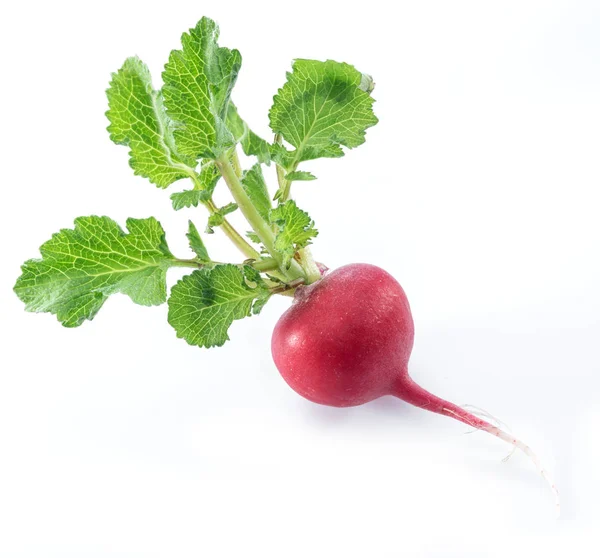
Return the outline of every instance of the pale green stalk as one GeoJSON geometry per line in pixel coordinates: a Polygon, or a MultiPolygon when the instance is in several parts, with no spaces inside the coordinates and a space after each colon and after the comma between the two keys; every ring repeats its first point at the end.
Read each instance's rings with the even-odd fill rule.
{"type": "Polygon", "coordinates": [[[275,248],[275,236],[270,226],[261,216],[246,193],[231,163],[227,157],[222,156],[215,161],[235,201],[250,225],[260,239],[271,256],[277,263],[281,272],[285,274],[291,280],[306,276],[302,267],[292,259],[289,269],[285,268],[282,255],[275,248]]]}
{"type": "Polygon", "coordinates": [[[237,150],[234,146],[234,148],[231,159],[232,166],[233,166],[235,171],[238,178],[241,178],[243,173],[241,165],[237,151],[237,150]]]}
{"type": "MultiPolygon", "coordinates": [[[[225,234],[242,253],[247,258],[255,260],[259,260],[261,256],[243,237],[231,224],[225,217],[220,226],[225,234]]],[[[197,173],[191,168],[189,175],[192,180],[195,189],[203,189],[199,181],[197,173]]],[[[211,198],[203,204],[208,210],[211,215],[218,212],[218,208],[211,198]]]]}
{"type": "MultiPolygon", "coordinates": [[[[321,277],[321,273],[316,264],[308,247],[298,250],[299,262],[305,274],[308,284],[318,281],[321,277]]],[[[277,178],[281,194],[279,199],[280,203],[283,203],[289,199],[291,187],[291,182],[285,178],[286,171],[280,165],[276,165],[277,178]]],[[[275,141],[281,144],[282,140],[280,135],[278,133],[275,137],[275,141]]],[[[296,163],[292,169],[296,171],[297,163],[296,163]]]]}

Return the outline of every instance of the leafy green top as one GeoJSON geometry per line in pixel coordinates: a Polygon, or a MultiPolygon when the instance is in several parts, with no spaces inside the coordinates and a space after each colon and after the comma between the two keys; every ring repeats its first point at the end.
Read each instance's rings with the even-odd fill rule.
{"type": "Polygon", "coordinates": [[[244,254],[243,264],[225,264],[213,261],[196,225],[189,220],[187,236],[191,259],[175,258],[167,246],[163,229],[156,219],[128,219],[126,231],[108,217],[77,217],[74,229],[63,229],[40,247],[41,259],[26,261],[14,289],[29,311],[54,313],[64,326],[73,327],[93,318],[111,293],[124,293],[139,305],[159,305],[167,300],[166,273],[171,266],[194,269],[173,287],[168,302],[168,318],[178,335],[192,345],[204,347],[221,346],[228,338],[228,329],[233,321],[259,312],[273,293],[291,293],[297,285],[320,280],[320,273],[307,248],[318,234],[313,219],[290,198],[291,183],[314,181],[312,172],[297,169],[300,163],[321,157],[341,157],[344,147],[353,148],[364,142],[366,129],[378,122],[372,110],[373,79],[345,63],[296,59],[285,83],[275,96],[268,117],[276,139],[270,143],[253,132],[230,99],[241,65],[240,52],[218,46],[219,29],[211,19],[203,18],[182,37],[182,49],[172,51],[162,74],[164,85],[160,91],[153,88],[149,70],[138,57],[128,58],[112,77],[107,93],[110,140],[128,146],[132,170],[163,189],[183,178],[191,179],[191,186],[170,196],[174,210],[190,210],[202,204],[209,212],[206,233],[219,227],[244,254]],[[256,247],[239,234],[226,217],[233,212],[244,215],[252,230],[246,234],[256,247]],[[273,165],[279,186],[274,196],[269,191],[262,165],[273,165]],[[233,198],[219,206],[212,200],[216,188],[224,182],[233,198]],[[238,144],[245,154],[257,160],[245,171],[236,153],[238,144]]]}

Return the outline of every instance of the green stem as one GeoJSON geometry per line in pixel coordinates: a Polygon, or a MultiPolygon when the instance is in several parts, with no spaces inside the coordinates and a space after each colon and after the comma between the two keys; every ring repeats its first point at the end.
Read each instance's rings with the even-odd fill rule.
{"type": "MultiPolygon", "coordinates": [[[[284,179],[288,171],[276,163],[276,170],[279,189],[276,198],[282,203],[288,200],[290,196],[291,185],[291,181],[284,179]]],[[[282,145],[283,142],[281,134],[276,134],[274,141],[280,145],[282,145]]],[[[297,163],[295,163],[293,170],[296,170],[297,163]]]]}
{"type": "MultiPolygon", "coordinates": [[[[264,278],[263,280],[269,288],[272,294],[276,294],[286,296],[293,297],[297,287],[305,283],[303,277],[292,281],[281,283],[277,283],[264,278]]],[[[174,259],[169,262],[170,267],[179,267],[201,269],[206,268],[208,264],[204,264],[194,259],[174,259]]],[[[244,265],[249,265],[258,271],[266,271],[258,264],[270,262],[268,259],[260,262],[255,262],[252,264],[242,263],[244,264],[235,264],[242,269],[244,265]]],[[[224,265],[219,262],[212,261],[210,265],[224,265]]]]}
{"type": "Polygon", "coordinates": [[[274,286],[270,289],[272,294],[285,294],[290,293],[292,296],[296,289],[296,288],[300,286],[306,284],[303,278],[299,278],[287,283],[282,284],[274,286]]]}
{"type": "MultiPolygon", "coordinates": [[[[241,252],[247,258],[257,260],[261,258],[260,253],[253,248],[231,224],[225,217],[220,227],[226,235],[241,252]]],[[[211,198],[204,204],[208,209],[211,214],[215,213],[219,210],[211,198]]]]}
{"type": "Polygon", "coordinates": [[[276,198],[282,203],[289,199],[291,186],[291,181],[285,179],[286,172],[284,168],[279,165],[276,165],[276,169],[277,177],[279,188],[276,198]]]}
{"type": "MultiPolygon", "coordinates": [[[[285,203],[290,198],[291,188],[292,181],[285,179],[285,171],[281,173],[283,176],[281,183],[280,190],[281,193],[279,199],[281,203],[285,203]]],[[[279,171],[282,167],[278,167],[278,178],[279,176],[279,171]]],[[[291,172],[296,169],[293,169],[291,172]]]]}
{"type": "MultiPolygon", "coordinates": [[[[298,250],[299,262],[304,271],[308,284],[321,280],[321,274],[313,258],[309,248],[305,248],[298,250]]],[[[279,165],[276,165],[277,178],[279,187],[279,196],[278,194],[279,203],[285,203],[290,197],[292,182],[284,178],[288,171],[279,165]]],[[[280,144],[283,142],[280,134],[276,134],[275,141],[280,144]]],[[[294,161],[292,168],[289,172],[293,172],[297,169],[298,163],[294,161]]]]}
{"type": "Polygon", "coordinates": [[[305,272],[308,284],[313,283],[321,279],[321,273],[313,258],[311,253],[310,248],[306,247],[307,248],[299,249],[298,254],[300,259],[300,263],[305,272]]]}
{"type": "Polygon", "coordinates": [[[263,280],[273,295],[274,294],[290,297],[294,297],[295,292],[295,288],[289,288],[286,290],[280,292],[278,289],[282,286],[282,284],[271,281],[268,279],[263,279],[263,280]]]}
{"type": "Polygon", "coordinates": [[[277,271],[279,268],[278,264],[276,260],[272,258],[266,258],[256,261],[249,261],[248,265],[252,266],[255,269],[262,272],[277,271]]]}
{"type": "Polygon", "coordinates": [[[234,147],[233,150],[231,158],[231,162],[236,174],[239,178],[241,178],[243,173],[236,147],[234,147]]]}
{"type": "Polygon", "coordinates": [[[206,264],[201,263],[194,259],[174,259],[169,262],[169,267],[180,267],[193,268],[200,269],[206,267],[206,264]]]}
{"type": "MultiPolygon", "coordinates": [[[[234,264],[241,268],[245,266],[249,266],[262,273],[268,273],[273,276],[281,277],[285,285],[287,280],[282,274],[278,273],[278,266],[274,260],[270,258],[266,258],[258,261],[248,260],[240,264],[234,264]],[[276,273],[269,273],[274,270],[276,273]]],[[[207,267],[218,265],[225,265],[225,262],[213,261],[205,263],[194,258],[190,259],[185,259],[175,258],[169,262],[169,267],[180,267],[201,269],[207,267]]],[[[274,286],[280,287],[283,283],[268,282],[274,286]]],[[[300,279],[304,284],[304,278],[300,279]]]]}
{"type": "MultiPolygon", "coordinates": [[[[225,234],[242,253],[247,258],[256,260],[260,259],[260,255],[243,237],[231,224],[225,217],[222,223],[220,226],[225,234]]],[[[211,198],[207,201],[203,202],[203,204],[208,210],[211,215],[217,212],[218,208],[211,198]]],[[[198,174],[192,170],[190,176],[196,190],[202,190],[203,188],[199,181],[198,174]]]]}
{"type": "Polygon", "coordinates": [[[261,216],[245,191],[230,161],[225,156],[221,156],[215,161],[235,201],[250,225],[260,239],[271,256],[277,263],[281,271],[291,280],[305,276],[304,270],[298,263],[292,260],[289,270],[284,266],[283,257],[275,248],[275,236],[270,226],[261,216]]]}

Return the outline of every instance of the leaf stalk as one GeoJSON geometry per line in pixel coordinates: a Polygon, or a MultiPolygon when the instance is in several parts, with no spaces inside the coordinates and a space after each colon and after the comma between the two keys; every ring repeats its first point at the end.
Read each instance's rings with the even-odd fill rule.
{"type": "Polygon", "coordinates": [[[262,217],[259,213],[244,189],[231,163],[227,157],[221,156],[215,161],[234,199],[244,216],[259,238],[271,256],[277,263],[280,270],[288,279],[293,280],[299,277],[306,277],[304,269],[296,262],[292,260],[289,269],[285,266],[282,254],[275,249],[275,236],[270,226],[262,217]]]}

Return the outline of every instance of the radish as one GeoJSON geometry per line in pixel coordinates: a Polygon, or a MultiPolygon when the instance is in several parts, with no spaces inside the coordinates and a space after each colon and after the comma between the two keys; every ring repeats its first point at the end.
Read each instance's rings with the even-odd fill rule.
{"type": "Polygon", "coordinates": [[[318,158],[333,159],[364,143],[367,129],[379,122],[373,111],[373,79],[345,62],[296,59],[269,111],[269,123],[274,135],[272,143],[256,135],[241,117],[231,97],[241,65],[240,52],[218,46],[218,26],[206,16],[182,36],[182,49],[172,51],[162,74],[163,88],[155,90],[148,67],[137,57],[128,58],[112,78],[107,93],[110,140],[129,148],[129,164],[136,173],[162,189],[189,180],[192,186],[170,195],[174,211],[204,207],[208,213],[204,234],[213,234],[218,228],[244,256],[230,264],[211,257],[196,225],[190,219],[186,236],[193,257],[176,257],[169,248],[162,225],[154,218],[126,220],[126,230],[108,216],[77,217],[74,229],[62,229],[40,247],[41,258],[26,260],[14,289],[28,311],[53,313],[64,326],[71,328],[93,319],[110,296],[120,292],[139,305],[154,306],[168,302],[168,320],[178,336],[194,346],[209,348],[225,345],[232,322],[257,314],[274,295],[294,296],[293,304],[276,325],[271,342],[274,361],[283,378],[297,393],[316,403],[338,407],[359,405],[390,394],[418,407],[451,417],[479,430],[484,430],[520,449],[532,459],[557,495],[556,488],[529,447],[485,420],[422,389],[408,375],[408,363],[413,345],[414,329],[409,303],[401,287],[388,273],[372,265],[354,264],[327,273],[327,266],[314,261],[309,247],[318,235],[313,219],[291,198],[292,185],[317,178],[303,166],[318,158]],[[192,269],[167,293],[166,274],[171,267],[192,269]],[[244,236],[226,217],[239,210],[251,229],[244,236]],[[230,195],[229,202],[219,208],[212,196],[219,183],[224,183],[230,195]],[[239,148],[256,162],[245,170],[237,152],[239,148]],[[278,181],[275,192],[268,190],[266,170],[278,181]]]}
{"type": "Polygon", "coordinates": [[[310,401],[335,407],[346,407],[360,405],[386,395],[391,395],[420,408],[458,420],[473,428],[487,432],[518,448],[530,457],[555,494],[557,509],[560,505],[556,487],[532,450],[521,441],[460,407],[431,394],[416,383],[409,375],[408,368],[414,337],[414,325],[408,300],[401,286],[390,274],[378,267],[367,264],[350,264],[335,270],[316,283],[298,288],[292,305],[277,322],[272,337],[272,355],[279,372],[292,389],[310,401]]]}

